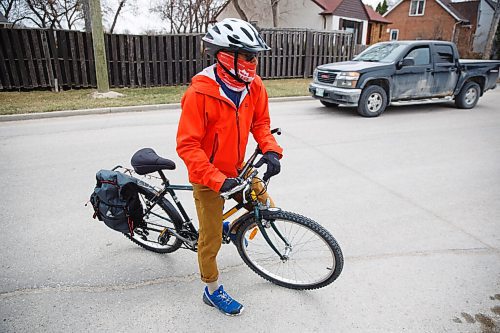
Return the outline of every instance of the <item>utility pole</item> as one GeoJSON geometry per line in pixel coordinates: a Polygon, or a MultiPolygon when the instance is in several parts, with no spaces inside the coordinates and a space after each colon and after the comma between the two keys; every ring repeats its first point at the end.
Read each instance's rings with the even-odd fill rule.
{"type": "Polygon", "coordinates": [[[90,14],[92,35],[93,45],[95,64],[97,84],[98,93],[104,93],[109,92],[109,83],[106,57],[104,41],[104,35],[102,23],[102,17],[100,0],[88,0],[90,7],[90,14]]]}

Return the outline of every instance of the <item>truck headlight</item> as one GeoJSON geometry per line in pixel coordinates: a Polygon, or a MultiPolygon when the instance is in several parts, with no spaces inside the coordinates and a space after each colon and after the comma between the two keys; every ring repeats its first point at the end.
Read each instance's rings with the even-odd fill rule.
{"type": "Polygon", "coordinates": [[[355,88],[360,75],[358,72],[342,72],[340,73],[339,73],[333,85],[341,88],[355,88]]]}
{"type": "Polygon", "coordinates": [[[316,82],[318,81],[318,70],[316,69],[314,69],[313,74],[313,81],[316,82]]]}

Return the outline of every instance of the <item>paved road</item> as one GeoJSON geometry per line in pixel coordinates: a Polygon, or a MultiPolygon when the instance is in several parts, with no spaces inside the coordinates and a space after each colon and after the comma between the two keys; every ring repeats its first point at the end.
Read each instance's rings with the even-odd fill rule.
{"type": "MultiPolygon", "coordinates": [[[[474,110],[459,110],[447,105],[416,106],[393,108],[377,119],[362,119],[351,109],[328,109],[313,101],[271,104],[273,125],[282,127],[285,133],[278,139],[285,149],[282,174],[272,181],[271,190],[276,201],[283,207],[312,217],[330,230],[342,246],[345,257],[345,269],[336,283],[319,291],[293,292],[266,282],[243,265],[232,245],[224,246],[220,255],[223,284],[247,306],[244,315],[238,318],[226,317],[202,304],[195,253],[180,251],[172,255],[159,255],[145,251],[91,219],[90,209],[84,205],[94,185],[94,174],[99,169],[127,163],[135,149],[150,146],[179,163],[178,171],[170,173],[173,184],[186,182],[186,171],[175,153],[175,135],[179,110],[77,117],[0,123],[0,187],[1,195],[0,224],[0,332],[123,332],[235,332],[494,332],[499,330],[500,300],[500,95],[499,89],[486,94],[474,110]]],[[[182,196],[193,215],[190,195],[182,196]]]]}

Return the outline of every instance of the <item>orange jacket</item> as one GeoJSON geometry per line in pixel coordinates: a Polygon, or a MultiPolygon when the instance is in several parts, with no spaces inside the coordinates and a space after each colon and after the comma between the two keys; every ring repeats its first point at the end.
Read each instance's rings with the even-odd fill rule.
{"type": "Polygon", "coordinates": [[[257,76],[250,85],[250,94],[245,89],[242,93],[240,104],[238,108],[233,103],[223,92],[219,84],[215,81],[214,66],[210,66],[195,76],[181,101],[182,111],[177,134],[177,153],[184,161],[188,170],[190,182],[204,185],[218,192],[224,181],[228,177],[235,177],[244,160],[249,133],[251,133],[263,152],[272,151],[278,153],[281,157],[282,149],[270,132],[270,122],[268,106],[268,96],[261,79],[257,76]]]}

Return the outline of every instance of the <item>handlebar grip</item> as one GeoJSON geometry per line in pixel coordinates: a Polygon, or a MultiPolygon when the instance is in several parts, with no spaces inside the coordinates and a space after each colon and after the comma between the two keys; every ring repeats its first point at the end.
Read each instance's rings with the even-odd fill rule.
{"type": "Polygon", "coordinates": [[[271,130],[271,134],[274,134],[281,135],[281,128],[275,128],[271,130]]]}

